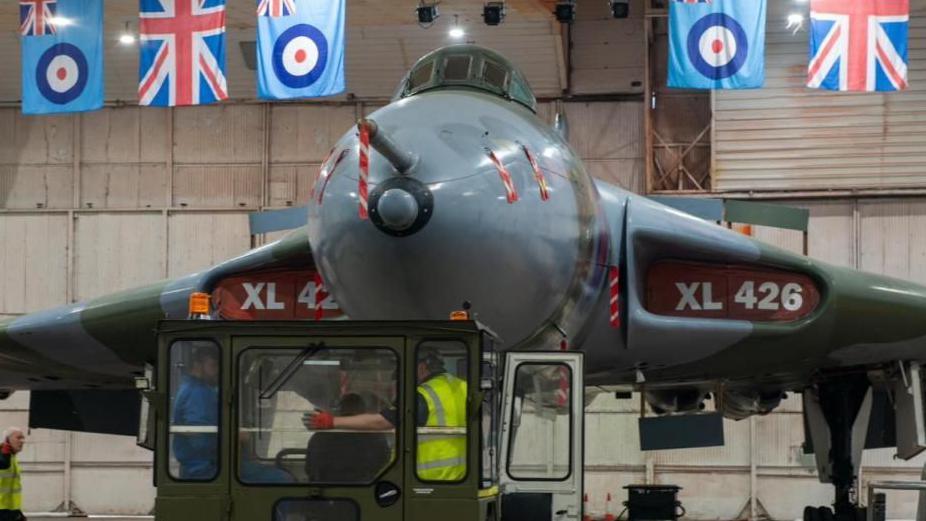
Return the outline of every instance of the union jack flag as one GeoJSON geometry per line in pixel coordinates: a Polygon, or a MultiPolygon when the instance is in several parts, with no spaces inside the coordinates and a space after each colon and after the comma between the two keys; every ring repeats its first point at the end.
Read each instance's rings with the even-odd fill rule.
{"type": "Polygon", "coordinates": [[[57,33],[55,26],[51,21],[56,14],[57,6],[57,0],[19,0],[20,16],[20,33],[24,36],[39,36],[57,33]]]}
{"type": "Polygon", "coordinates": [[[807,87],[846,91],[892,91],[905,89],[908,84],[907,79],[909,0],[811,0],[810,58],[807,83],[807,87]]]}
{"type": "Polygon", "coordinates": [[[275,17],[288,16],[296,14],[296,0],[259,0],[257,12],[257,16],[264,16],[275,17]]]}
{"type": "Polygon", "coordinates": [[[228,99],[225,71],[225,0],[141,0],[139,31],[141,45],[139,97],[139,105],[174,106],[203,104],[228,99]]]}

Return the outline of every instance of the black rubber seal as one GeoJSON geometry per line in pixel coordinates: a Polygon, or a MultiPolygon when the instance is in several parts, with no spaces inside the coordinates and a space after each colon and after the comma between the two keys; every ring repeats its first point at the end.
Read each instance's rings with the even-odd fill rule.
{"type": "Polygon", "coordinates": [[[376,186],[369,195],[368,201],[369,217],[371,222],[381,231],[391,236],[402,237],[411,235],[419,231],[428,223],[433,213],[433,194],[426,185],[415,179],[405,176],[392,177],[376,186]],[[418,206],[418,215],[412,225],[403,230],[393,230],[386,225],[378,213],[378,203],[381,196],[389,189],[402,189],[414,197],[418,206]]]}

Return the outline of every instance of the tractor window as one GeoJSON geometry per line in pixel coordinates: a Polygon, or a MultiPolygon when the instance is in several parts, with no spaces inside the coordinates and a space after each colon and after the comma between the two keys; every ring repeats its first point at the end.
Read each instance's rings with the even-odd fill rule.
{"type": "Polygon", "coordinates": [[[383,472],[394,459],[396,438],[394,425],[398,371],[397,355],[387,348],[330,348],[315,345],[303,348],[252,348],[244,351],[239,358],[239,426],[238,477],[244,483],[257,484],[302,483],[307,484],[369,484],[383,472]]]}
{"type": "Polygon", "coordinates": [[[572,371],[567,365],[558,363],[543,364],[539,363],[523,363],[516,368],[507,469],[508,475],[517,480],[562,481],[568,479],[570,475],[572,448],[572,399],[571,395],[572,371]]]}
{"type": "Polygon", "coordinates": [[[170,348],[170,373],[169,377],[170,395],[169,430],[169,473],[173,479],[185,481],[211,481],[217,477],[219,469],[219,446],[218,439],[220,420],[220,348],[213,341],[177,341],[170,348]]]}
{"type": "Polygon", "coordinates": [[[427,340],[419,344],[416,351],[416,421],[417,425],[416,434],[417,445],[416,460],[417,476],[423,482],[458,482],[464,480],[467,473],[467,356],[466,344],[458,340],[427,340]]]}

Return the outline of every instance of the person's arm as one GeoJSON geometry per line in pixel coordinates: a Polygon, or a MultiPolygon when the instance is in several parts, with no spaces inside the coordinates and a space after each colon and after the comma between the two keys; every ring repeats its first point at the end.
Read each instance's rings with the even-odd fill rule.
{"type": "Polygon", "coordinates": [[[429,414],[429,411],[427,403],[423,397],[420,392],[416,394],[416,427],[426,427],[428,418],[429,414]]]}
{"type": "Polygon", "coordinates": [[[0,470],[5,470],[10,468],[12,460],[12,450],[9,444],[5,442],[0,445],[0,470]]]}
{"type": "Polygon", "coordinates": [[[303,419],[304,425],[310,430],[318,430],[339,429],[365,431],[393,430],[394,426],[394,419],[390,419],[389,415],[382,413],[364,414],[349,416],[336,417],[325,411],[316,410],[310,413],[306,413],[303,419]]]}
{"type": "Polygon", "coordinates": [[[339,429],[362,430],[371,430],[375,431],[382,430],[391,430],[395,427],[381,414],[362,414],[358,415],[338,417],[334,417],[334,428],[339,429]]]}

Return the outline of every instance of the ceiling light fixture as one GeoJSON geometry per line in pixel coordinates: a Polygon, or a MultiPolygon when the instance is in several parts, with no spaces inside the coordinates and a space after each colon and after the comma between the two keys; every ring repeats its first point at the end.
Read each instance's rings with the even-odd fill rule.
{"type": "Polygon", "coordinates": [[[501,24],[505,17],[506,13],[505,1],[489,1],[484,4],[483,17],[485,24],[491,26],[496,26],[501,24]]]}
{"type": "Polygon", "coordinates": [[[55,26],[63,27],[73,25],[73,20],[68,18],[56,16],[53,16],[48,18],[49,23],[55,26]]]}
{"type": "Polygon", "coordinates": [[[454,15],[454,23],[448,33],[451,38],[456,39],[460,39],[464,37],[465,33],[464,29],[459,26],[458,21],[458,15],[454,15]]]}
{"type": "Polygon", "coordinates": [[[422,0],[421,1],[416,9],[416,12],[419,25],[429,27],[439,17],[439,13],[437,3],[429,4],[422,0]]]}
{"type": "Polygon", "coordinates": [[[575,18],[575,4],[574,0],[567,0],[563,1],[559,1],[555,6],[554,13],[556,20],[562,23],[572,23],[575,18]]]}
{"type": "Polygon", "coordinates": [[[610,9],[612,16],[616,19],[620,19],[627,18],[629,14],[630,7],[629,0],[609,0],[610,9]]]}
{"type": "Polygon", "coordinates": [[[123,33],[119,37],[119,43],[123,45],[133,45],[136,41],[136,37],[134,33],[130,30],[129,21],[125,21],[125,27],[123,33]]]}

